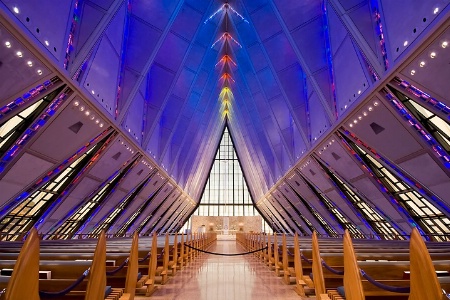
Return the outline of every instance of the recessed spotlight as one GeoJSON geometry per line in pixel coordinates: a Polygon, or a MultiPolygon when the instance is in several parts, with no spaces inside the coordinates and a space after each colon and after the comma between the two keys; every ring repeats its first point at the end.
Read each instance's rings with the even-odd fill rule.
{"type": "Polygon", "coordinates": [[[367,116],[367,112],[365,110],[363,113],[364,116],[367,116]]]}
{"type": "Polygon", "coordinates": [[[22,57],[23,55],[24,54],[20,51],[17,51],[16,54],[18,57],[22,57]]]}
{"type": "Polygon", "coordinates": [[[33,66],[33,62],[32,61],[28,61],[27,64],[30,68],[31,67],[33,66]]]}
{"type": "Polygon", "coordinates": [[[344,108],[345,110],[347,107],[347,105],[345,105],[344,108]]]}
{"type": "Polygon", "coordinates": [[[14,13],[18,14],[20,12],[18,8],[19,7],[13,7],[13,9],[14,13]]]}
{"type": "Polygon", "coordinates": [[[6,47],[9,48],[11,47],[11,43],[8,41],[6,41],[5,44],[6,47]]]}
{"type": "Polygon", "coordinates": [[[361,94],[361,90],[358,90],[358,94],[361,94]]]}
{"type": "Polygon", "coordinates": [[[415,70],[411,70],[410,74],[413,75],[415,75],[416,71],[415,70]]]}
{"type": "Polygon", "coordinates": [[[80,106],[79,109],[80,111],[84,111],[85,109],[85,107],[84,106],[80,106]]]}
{"type": "Polygon", "coordinates": [[[358,121],[355,119],[354,121],[353,119],[353,123],[357,124],[358,121]]]}
{"type": "Polygon", "coordinates": [[[362,116],[358,116],[358,119],[361,120],[362,118],[362,116]]]}
{"type": "Polygon", "coordinates": [[[433,10],[433,14],[437,14],[439,12],[439,8],[437,7],[433,10]]]}
{"type": "Polygon", "coordinates": [[[435,58],[436,56],[436,52],[431,52],[430,55],[431,58],[435,58]]]}
{"type": "Polygon", "coordinates": [[[95,92],[93,89],[91,92],[94,96],[95,92]]]}
{"type": "Polygon", "coordinates": [[[403,46],[407,47],[406,46],[408,45],[408,41],[404,41],[403,46]]]}
{"type": "Polygon", "coordinates": [[[101,128],[105,125],[102,123],[100,123],[99,126],[101,128]]]}
{"type": "Polygon", "coordinates": [[[448,46],[448,42],[447,41],[443,41],[445,42],[442,42],[441,46],[442,48],[446,48],[448,46]]]}
{"type": "Polygon", "coordinates": [[[426,61],[421,61],[419,64],[420,67],[424,67],[426,63],[424,62],[426,61]]]}
{"type": "Polygon", "coordinates": [[[353,124],[350,123],[349,126],[352,127],[353,127],[353,124]]]}
{"type": "Polygon", "coordinates": [[[100,122],[99,118],[98,120],[97,118],[95,121],[96,124],[99,124],[100,122]]]}
{"type": "Polygon", "coordinates": [[[373,109],[370,105],[368,108],[369,111],[372,111],[373,109]]]}
{"type": "Polygon", "coordinates": [[[373,105],[376,106],[378,106],[379,102],[378,104],[378,101],[374,101],[373,105]]]}
{"type": "Polygon", "coordinates": [[[95,119],[95,115],[93,113],[90,117],[90,120],[94,120],[95,119]]]}
{"type": "Polygon", "coordinates": [[[43,73],[41,69],[38,69],[37,72],[38,75],[42,75],[42,73],[43,73]]]}
{"type": "Polygon", "coordinates": [[[88,109],[85,113],[86,116],[89,116],[90,115],[90,111],[88,109]]]}
{"type": "Polygon", "coordinates": [[[48,40],[45,40],[44,42],[46,46],[49,46],[50,44],[48,40]]]}
{"type": "Polygon", "coordinates": [[[77,105],[78,107],[80,103],[79,102],[79,101],[74,101],[73,104],[73,106],[77,107],[77,105]]]}

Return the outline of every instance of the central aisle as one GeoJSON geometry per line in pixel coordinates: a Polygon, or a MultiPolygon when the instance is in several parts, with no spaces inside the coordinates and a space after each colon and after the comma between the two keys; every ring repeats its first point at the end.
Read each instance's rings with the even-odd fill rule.
{"type": "MultiPolygon", "coordinates": [[[[238,256],[220,256],[208,254],[202,254],[202,256],[171,278],[167,284],[159,287],[151,297],[136,297],[136,299],[150,299],[167,300],[171,299],[196,300],[230,300],[234,299],[245,300],[255,299],[259,300],[268,299],[302,299],[295,293],[293,285],[289,286],[283,283],[281,278],[276,278],[274,271],[269,271],[268,267],[264,265],[252,255],[238,256]]],[[[237,253],[244,252],[244,249],[234,241],[217,241],[215,246],[213,246],[208,250],[212,252],[223,253],[237,253]]]]}

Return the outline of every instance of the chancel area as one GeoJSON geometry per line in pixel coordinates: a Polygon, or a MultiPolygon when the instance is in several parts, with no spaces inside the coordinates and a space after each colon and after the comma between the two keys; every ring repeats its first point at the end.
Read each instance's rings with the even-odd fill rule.
{"type": "Polygon", "coordinates": [[[450,0],[0,0],[0,299],[126,300],[161,299],[348,299],[437,300],[450,299],[450,0]]]}

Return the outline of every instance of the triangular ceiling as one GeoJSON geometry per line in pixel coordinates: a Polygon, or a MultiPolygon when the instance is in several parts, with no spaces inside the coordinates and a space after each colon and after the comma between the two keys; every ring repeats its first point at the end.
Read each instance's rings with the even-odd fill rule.
{"type": "MultiPolygon", "coordinates": [[[[295,165],[302,163],[347,118],[390,73],[397,70],[418,41],[431,31],[448,12],[448,1],[434,0],[426,1],[356,0],[293,1],[277,0],[216,0],[140,1],[130,0],[40,1],[37,7],[33,1],[25,1],[1,0],[2,8],[34,42],[38,52],[45,53],[53,66],[27,69],[20,68],[21,80],[4,79],[2,85],[5,99],[33,84],[55,68],[64,73],[105,116],[107,120],[135,142],[134,146],[145,154],[189,196],[198,202],[205,185],[225,123],[229,126],[253,199],[260,202],[295,165]]],[[[416,77],[432,86],[434,81],[418,73],[416,77]]],[[[3,65],[11,74],[15,74],[14,66],[3,65]]]]}

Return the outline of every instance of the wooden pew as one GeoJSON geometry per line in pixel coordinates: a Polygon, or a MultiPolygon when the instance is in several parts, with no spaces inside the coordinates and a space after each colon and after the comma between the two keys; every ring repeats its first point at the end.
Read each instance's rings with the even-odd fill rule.
{"type": "Polygon", "coordinates": [[[5,298],[7,300],[29,299],[30,300],[39,300],[39,274],[39,239],[36,228],[32,228],[21,250],[11,277],[8,283],[5,298]]]}

